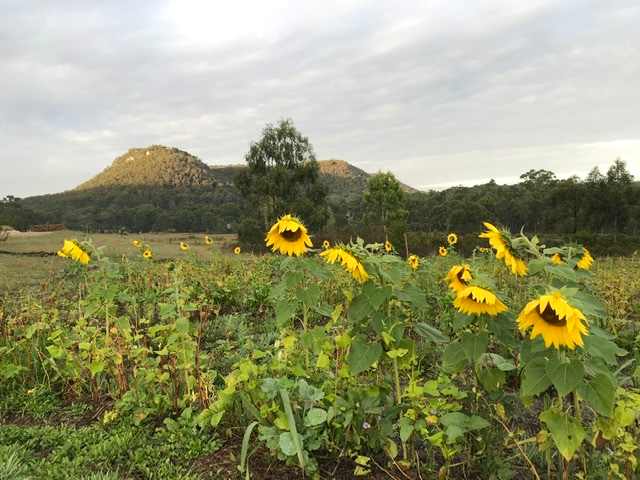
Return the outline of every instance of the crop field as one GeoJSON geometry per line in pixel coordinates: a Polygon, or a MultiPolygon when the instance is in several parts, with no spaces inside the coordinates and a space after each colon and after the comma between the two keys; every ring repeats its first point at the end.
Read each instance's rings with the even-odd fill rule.
{"type": "Polygon", "coordinates": [[[544,240],[485,226],[473,254],[465,259],[457,253],[458,235],[444,236],[438,256],[404,258],[404,250],[387,242],[336,244],[315,239],[298,219],[284,216],[268,233],[269,254],[235,253],[236,237],[187,234],[127,235],[85,235],[71,231],[15,236],[0,244],[0,479],[349,479],[640,479],[640,256],[593,258],[583,245],[544,246],[544,240]]]}

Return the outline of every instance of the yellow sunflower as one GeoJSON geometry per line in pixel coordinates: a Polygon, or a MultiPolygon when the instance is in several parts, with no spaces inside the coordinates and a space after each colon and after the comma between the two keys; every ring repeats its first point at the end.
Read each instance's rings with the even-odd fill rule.
{"type": "Polygon", "coordinates": [[[444,257],[448,255],[448,251],[446,247],[442,246],[440,246],[438,251],[439,255],[439,256],[444,257]]]}
{"type": "Polygon", "coordinates": [[[213,240],[207,235],[205,235],[204,240],[206,245],[211,245],[213,242],[213,240]]]}
{"type": "Polygon", "coordinates": [[[454,306],[462,313],[469,315],[477,315],[486,314],[491,316],[495,316],[507,310],[507,306],[499,300],[495,294],[488,290],[477,286],[469,286],[458,292],[456,299],[454,301],[454,306]]]}
{"type": "Polygon", "coordinates": [[[458,238],[456,234],[454,233],[450,233],[449,235],[448,233],[447,240],[448,244],[452,246],[453,245],[457,244],[458,240],[458,238]]]}
{"type": "Polygon", "coordinates": [[[518,276],[526,276],[528,268],[524,260],[520,259],[512,253],[508,240],[504,236],[495,226],[487,222],[483,222],[484,225],[487,230],[479,235],[480,238],[487,238],[492,248],[496,250],[496,258],[499,260],[503,260],[506,266],[510,269],[512,273],[518,276]]]}
{"type": "Polygon", "coordinates": [[[577,262],[576,267],[583,270],[589,270],[593,264],[594,260],[590,253],[587,249],[583,247],[583,253],[579,261],[577,262]]]}
{"type": "Polygon", "coordinates": [[[393,250],[393,245],[387,240],[386,239],[384,246],[384,248],[387,253],[391,253],[393,250]]]}
{"type": "Polygon", "coordinates": [[[408,263],[412,270],[416,271],[419,267],[420,263],[419,257],[416,255],[410,255],[408,258],[408,263]]]}
{"type": "Polygon", "coordinates": [[[62,249],[58,252],[58,256],[70,258],[79,263],[86,265],[90,262],[90,257],[80,246],[75,240],[64,240],[62,249]]]}
{"type": "Polygon", "coordinates": [[[180,246],[179,244],[180,250],[184,251],[188,251],[190,247],[189,246],[186,242],[180,242],[180,246]]]}
{"type": "Polygon", "coordinates": [[[279,219],[270,229],[265,238],[267,248],[271,247],[273,252],[279,251],[282,254],[299,256],[305,253],[313,245],[304,224],[298,219],[288,214],[279,219]]]}
{"type": "Polygon", "coordinates": [[[353,255],[342,248],[334,247],[335,248],[330,248],[321,253],[320,256],[324,258],[327,263],[334,264],[339,260],[342,267],[351,274],[354,279],[361,283],[368,281],[368,275],[362,264],[353,255]]]}
{"type": "Polygon", "coordinates": [[[571,306],[560,292],[556,291],[550,294],[543,295],[527,304],[519,315],[517,320],[519,330],[523,333],[531,327],[533,327],[529,338],[534,339],[541,335],[547,348],[553,345],[557,349],[564,345],[572,350],[577,346],[583,347],[582,335],[588,335],[587,319],[580,309],[571,306]]]}
{"type": "Polygon", "coordinates": [[[153,254],[151,250],[150,249],[146,249],[143,253],[143,257],[146,259],[151,259],[153,258],[153,254]]]}
{"type": "Polygon", "coordinates": [[[331,246],[329,241],[328,240],[324,240],[322,246],[323,244],[323,249],[325,249],[325,250],[330,248],[330,246],[331,246]]]}
{"type": "Polygon", "coordinates": [[[234,253],[235,255],[239,255],[241,252],[241,248],[240,246],[236,246],[234,249],[234,253]]]}
{"type": "Polygon", "coordinates": [[[472,279],[472,277],[469,265],[456,265],[451,268],[447,275],[446,280],[450,289],[457,293],[461,292],[463,290],[468,287],[472,279]]]}
{"type": "Polygon", "coordinates": [[[141,241],[139,240],[134,240],[133,239],[132,244],[135,248],[140,248],[141,246],[141,241]]]}
{"type": "Polygon", "coordinates": [[[551,258],[551,262],[555,265],[559,265],[563,263],[562,257],[559,253],[555,253],[551,258]]]}

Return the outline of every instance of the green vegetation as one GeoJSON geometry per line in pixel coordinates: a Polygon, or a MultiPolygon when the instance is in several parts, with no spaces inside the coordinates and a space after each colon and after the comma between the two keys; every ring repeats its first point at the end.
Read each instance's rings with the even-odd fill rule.
{"type": "MultiPolygon", "coordinates": [[[[130,241],[138,237],[97,236],[82,245],[93,255],[89,268],[58,257],[50,281],[37,288],[2,290],[0,307],[0,478],[109,479],[149,478],[158,479],[263,478],[268,474],[284,478],[337,478],[539,478],[632,479],[638,475],[640,424],[640,309],[640,257],[596,260],[593,274],[575,267],[582,255],[580,247],[544,248],[537,239],[502,233],[510,253],[525,262],[529,275],[517,278],[490,252],[462,258],[452,240],[445,257],[422,257],[414,271],[397,253],[385,253],[382,245],[359,242],[343,246],[369,273],[367,282],[357,282],[339,265],[330,265],[312,252],[303,257],[232,255],[218,242],[205,246],[199,237],[177,237],[161,247],[162,236],[140,238],[154,249],[154,261],[145,261],[130,241]],[[554,291],[589,319],[583,346],[556,349],[517,330],[517,316],[528,302],[554,291]],[[453,293],[443,280],[453,266],[468,263],[473,277],[467,284],[490,291],[508,307],[506,312],[466,316],[456,306],[465,293],[453,293]],[[179,252],[176,241],[187,241],[193,247],[186,253],[179,252]],[[556,252],[565,263],[551,261],[556,252]],[[101,251],[105,238],[113,244],[101,251]]],[[[23,238],[15,250],[34,251],[51,236],[68,234],[59,232],[23,238]]],[[[572,327],[542,311],[552,326],[572,327]]],[[[488,245],[476,237],[476,246],[488,245]]]]}

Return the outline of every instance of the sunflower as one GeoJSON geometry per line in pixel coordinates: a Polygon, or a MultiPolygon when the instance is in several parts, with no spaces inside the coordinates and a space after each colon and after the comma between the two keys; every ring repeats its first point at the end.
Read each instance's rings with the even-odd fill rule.
{"type": "Polygon", "coordinates": [[[330,242],[328,240],[324,240],[322,245],[324,250],[329,249],[330,247],[330,242]]]}
{"type": "Polygon", "coordinates": [[[583,253],[576,265],[577,268],[584,270],[589,270],[593,264],[594,260],[590,253],[587,249],[583,247],[583,253]]]}
{"type": "Polygon", "coordinates": [[[152,251],[150,249],[146,249],[143,253],[143,257],[146,259],[152,259],[153,255],[152,251]]]}
{"type": "Polygon", "coordinates": [[[512,273],[518,276],[522,276],[526,275],[528,269],[525,261],[515,256],[511,249],[509,240],[493,225],[487,222],[483,222],[484,225],[487,230],[479,235],[480,238],[487,238],[492,248],[496,250],[496,258],[499,260],[503,260],[506,266],[510,269],[512,273]]]}
{"type": "Polygon", "coordinates": [[[459,291],[453,305],[462,313],[470,315],[476,315],[487,314],[491,316],[495,316],[507,310],[507,306],[499,300],[495,294],[488,290],[477,286],[469,286],[459,291]]]}
{"type": "Polygon", "coordinates": [[[139,240],[134,240],[133,239],[132,244],[135,248],[140,248],[141,246],[141,241],[139,240]]]}
{"type": "Polygon", "coordinates": [[[439,256],[444,257],[448,255],[448,251],[446,247],[442,246],[440,246],[438,251],[439,255],[439,256]]]}
{"type": "Polygon", "coordinates": [[[352,275],[358,282],[363,283],[368,280],[368,275],[362,264],[358,260],[358,259],[344,249],[339,247],[333,247],[335,248],[330,248],[321,253],[320,256],[324,258],[327,263],[334,264],[338,261],[340,261],[342,267],[352,275]]]}
{"type": "Polygon", "coordinates": [[[387,253],[391,253],[393,250],[393,245],[387,239],[384,244],[384,248],[387,253]]]}
{"type": "Polygon", "coordinates": [[[551,262],[555,265],[559,265],[563,263],[562,257],[559,253],[555,253],[551,258],[551,262]]]}
{"type": "Polygon", "coordinates": [[[266,246],[271,247],[273,252],[278,251],[282,254],[299,256],[305,253],[313,245],[304,224],[298,219],[288,214],[279,219],[270,229],[265,238],[266,246]]]}
{"type": "Polygon", "coordinates": [[[451,268],[447,275],[446,280],[450,289],[457,293],[461,292],[463,290],[468,287],[472,279],[472,277],[469,265],[463,264],[465,265],[456,265],[451,268]]]}
{"type": "Polygon", "coordinates": [[[213,242],[213,240],[207,235],[205,235],[204,240],[206,245],[211,245],[213,242]]]}
{"type": "Polygon", "coordinates": [[[86,266],[90,261],[90,257],[80,246],[75,240],[64,240],[63,247],[57,254],[62,257],[69,258],[86,266]]]}
{"type": "Polygon", "coordinates": [[[180,250],[184,251],[188,251],[189,249],[189,245],[185,242],[180,242],[180,246],[179,244],[180,250]]]}
{"type": "Polygon", "coordinates": [[[419,257],[416,255],[410,255],[408,258],[408,263],[412,270],[416,271],[419,267],[420,263],[419,257]]]}
{"type": "Polygon", "coordinates": [[[239,255],[241,252],[241,248],[240,246],[236,246],[234,249],[234,253],[235,255],[239,255]]]}
{"type": "Polygon", "coordinates": [[[564,345],[572,350],[577,346],[583,346],[582,335],[588,335],[587,319],[580,309],[571,306],[560,292],[556,291],[550,294],[543,295],[527,304],[520,313],[517,320],[519,330],[523,333],[531,327],[533,327],[529,338],[533,339],[541,335],[547,348],[553,345],[557,349],[564,345]]]}
{"type": "Polygon", "coordinates": [[[458,238],[456,234],[454,233],[449,233],[447,237],[447,241],[450,246],[457,244],[458,240],[458,238]]]}

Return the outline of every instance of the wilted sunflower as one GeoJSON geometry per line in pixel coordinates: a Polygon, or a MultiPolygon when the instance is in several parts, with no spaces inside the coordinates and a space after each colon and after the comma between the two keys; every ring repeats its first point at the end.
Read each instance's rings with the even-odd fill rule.
{"type": "Polygon", "coordinates": [[[146,259],[152,259],[153,255],[152,251],[150,249],[146,249],[143,253],[143,257],[146,259]]]}
{"type": "Polygon", "coordinates": [[[410,255],[408,258],[408,263],[412,270],[416,271],[419,267],[420,263],[419,257],[416,255],[410,255]]]}
{"type": "Polygon", "coordinates": [[[448,251],[446,247],[442,246],[440,246],[438,251],[439,255],[439,256],[444,257],[448,255],[448,251]]]}
{"type": "Polygon", "coordinates": [[[328,240],[324,240],[322,246],[323,244],[323,249],[325,249],[325,250],[330,248],[330,242],[328,240]]]}
{"type": "Polygon", "coordinates": [[[240,246],[236,246],[234,249],[234,253],[235,255],[239,255],[241,252],[241,248],[240,246]]]}
{"type": "Polygon", "coordinates": [[[305,253],[313,245],[304,224],[297,218],[287,214],[279,219],[271,228],[267,234],[265,239],[267,247],[271,247],[273,252],[278,251],[282,254],[299,256],[305,253]]]}
{"type": "Polygon", "coordinates": [[[545,294],[527,304],[519,315],[517,320],[519,330],[523,333],[532,326],[530,338],[534,339],[541,335],[547,348],[552,345],[557,349],[564,345],[573,350],[577,346],[583,346],[582,335],[588,335],[588,330],[586,318],[580,309],[571,306],[560,292],[556,291],[550,294],[545,294]]]}
{"type": "Polygon", "coordinates": [[[551,258],[551,262],[555,265],[559,265],[563,263],[562,257],[559,253],[555,253],[551,258]]]}
{"type": "Polygon", "coordinates": [[[86,266],[90,261],[90,257],[79,245],[75,240],[64,240],[62,249],[58,252],[58,256],[69,258],[86,266]]]}
{"type": "Polygon", "coordinates": [[[476,315],[487,314],[491,316],[495,316],[507,310],[507,306],[499,300],[495,294],[488,290],[477,286],[469,286],[458,292],[456,299],[454,301],[454,306],[462,313],[470,315],[476,315]]]}
{"type": "Polygon", "coordinates": [[[211,245],[213,242],[213,240],[207,235],[205,235],[204,240],[205,240],[205,244],[207,245],[211,245]]]}
{"type": "Polygon", "coordinates": [[[133,239],[132,244],[135,248],[140,248],[142,244],[140,240],[134,240],[133,239]]]}
{"type": "Polygon", "coordinates": [[[583,247],[583,253],[579,261],[577,262],[576,267],[583,270],[589,270],[593,264],[594,260],[590,253],[587,249],[583,247]]]}
{"type": "Polygon", "coordinates": [[[480,238],[487,238],[492,248],[496,250],[496,258],[504,261],[505,265],[510,269],[512,273],[518,276],[522,276],[526,275],[528,269],[525,261],[515,256],[512,251],[508,239],[495,226],[487,222],[482,222],[487,230],[479,235],[480,238]]]}
{"type": "Polygon", "coordinates": [[[340,261],[341,266],[353,276],[358,282],[363,283],[368,280],[368,275],[362,264],[358,260],[358,259],[344,249],[339,247],[334,247],[326,250],[319,255],[324,258],[327,263],[334,264],[338,261],[340,261]]]}
{"type": "Polygon", "coordinates": [[[384,246],[384,248],[387,253],[391,253],[393,250],[393,245],[387,240],[386,239],[384,246]]]}
{"type": "Polygon", "coordinates": [[[447,241],[449,245],[453,245],[457,244],[458,240],[458,238],[456,234],[454,233],[449,233],[447,237],[447,241]]]}
{"type": "Polygon", "coordinates": [[[451,268],[447,275],[446,280],[450,289],[457,293],[461,292],[463,290],[468,287],[472,279],[472,277],[469,265],[456,265],[451,268]]]}
{"type": "Polygon", "coordinates": [[[180,250],[184,251],[188,251],[189,249],[189,245],[185,242],[180,242],[180,250]]]}

